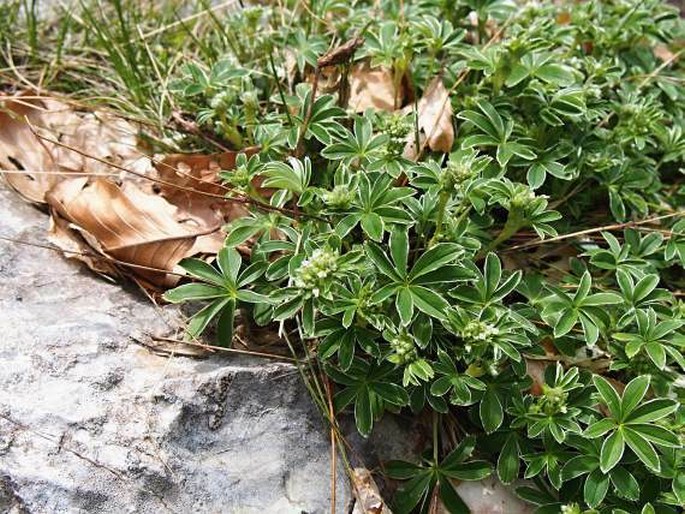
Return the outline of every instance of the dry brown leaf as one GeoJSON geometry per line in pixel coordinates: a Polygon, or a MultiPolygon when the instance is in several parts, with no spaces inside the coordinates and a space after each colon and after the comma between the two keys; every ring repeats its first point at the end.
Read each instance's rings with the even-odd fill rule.
{"type": "MultiPolygon", "coordinates": [[[[418,114],[418,123],[420,134],[419,142],[422,148],[427,145],[433,151],[451,152],[455,136],[452,121],[452,108],[448,92],[444,85],[442,78],[438,76],[430,83],[423,96],[419,101],[417,106],[418,114]]],[[[417,149],[412,133],[403,152],[406,158],[415,159],[421,152],[421,148],[417,149]]]]}
{"type": "Polygon", "coordinates": [[[666,45],[660,44],[653,47],[653,52],[654,56],[661,60],[661,61],[665,63],[669,63],[677,59],[677,55],[670,50],[666,45]]]}
{"type": "Polygon", "coordinates": [[[105,255],[97,253],[81,234],[78,226],[75,225],[60,216],[53,213],[50,218],[50,225],[47,236],[49,241],[62,250],[67,258],[75,259],[86,264],[89,268],[97,273],[106,277],[115,277],[119,275],[119,272],[112,260],[105,255]]]}
{"type": "Polygon", "coordinates": [[[370,472],[365,468],[355,468],[352,475],[353,491],[356,500],[353,512],[353,514],[393,514],[380,495],[379,490],[370,472]]]}
{"type": "Polygon", "coordinates": [[[8,185],[28,200],[32,202],[43,203],[45,192],[64,177],[46,173],[58,170],[50,147],[41,143],[32,132],[30,127],[25,118],[33,125],[38,126],[45,123],[44,102],[32,100],[6,100],[2,105],[0,112],[0,169],[11,171],[22,171],[26,173],[5,173],[4,177],[8,185]]]}
{"type": "Polygon", "coordinates": [[[0,170],[5,170],[4,176],[7,183],[27,200],[37,203],[44,203],[46,193],[56,184],[75,173],[100,174],[112,174],[112,167],[88,156],[144,172],[150,169],[150,161],[136,150],[137,131],[130,123],[105,113],[78,113],[68,104],[46,97],[37,97],[24,93],[4,100],[1,105],[0,116],[0,170]],[[77,148],[82,154],[66,148],[77,148]],[[63,147],[50,141],[59,141],[63,147]]]}
{"type": "Polygon", "coordinates": [[[177,278],[164,272],[172,272],[180,260],[191,255],[197,237],[210,231],[179,222],[176,208],[158,196],[150,195],[138,190],[134,184],[126,184],[126,192],[110,180],[99,178],[90,181],[86,177],[66,180],[54,187],[45,197],[56,213],[78,227],[81,236],[96,250],[119,261],[137,266],[132,268],[133,272],[156,285],[165,286],[173,285],[177,278]]]}
{"type": "Polygon", "coordinates": [[[369,108],[391,112],[404,103],[405,98],[404,83],[399,84],[399,92],[394,85],[392,70],[384,67],[371,68],[367,60],[352,66],[348,76],[350,95],[348,106],[356,112],[363,112],[369,108]]]}
{"type": "MultiPolygon", "coordinates": [[[[240,152],[225,152],[214,154],[170,154],[155,162],[158,178],[165,183],[159,183],[159,189],[162,196],[199,224],[208,227],[222,225],[247,213],[246,205],[221,198],[230,190],[218,182],[218,173],[223,170],[230,170],[235,168],[236,159],[239,153],[244,153],[248,156],[258,153],[259,147],[249,147],[240,152]]],[[[223,245],[226,234],[220,230],[197,238],[193,253],[216,253],[223,245]]]]}

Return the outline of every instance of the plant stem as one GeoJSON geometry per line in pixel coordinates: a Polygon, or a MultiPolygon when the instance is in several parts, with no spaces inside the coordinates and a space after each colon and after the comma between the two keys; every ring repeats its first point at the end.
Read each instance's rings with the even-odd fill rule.
{"type": "Polygon", "coordinates": [[[288,120],[289,125],[291,128],[294,126],[286,101],[285,95],[276,70],[273,58],[273,47],[269,53],[269,61],[270,65],[279,94],[282,103],[288,120]]]}
{"type": "Polygon", "coordinates": [[[432,421],[433,427],[433,453],[434,465],[437,466],[439,457],[439,414],[437,411],[433,411],[433,417],[432,421]]]}
{"type": "Polygon", "coordinates": [[[433,246],[438,242],[441,232],[445,213],[449,199],[450,194],[446,191],[441,191],[439,199],[438,208],[438,213],[437,215],[435,232],[428,245],[429,248],[433,246]]]}
{"type": "Polygon", "coordinates": [[[478,256],[480,258],[489,252],[492,251],[503,242],[509,239],[515,234],[524,226],[525,222],[522,209],[518,208],[514,208],[509,212],[507,220],[502,230],[498,235],[496,239],[491,242],[478,256]]]}
{"type": "Polygon", "coordinates": [[[315,72],[314,80],[312,85],[310,102],[308,106],[305,118],[301,127],[295,151],[295,157],[300,158],[304,153],[304,148],[305,136],[309,126],[313,112],[313,108],[316,98],[320,76],[320,70],[317,65],[315,72]]]}

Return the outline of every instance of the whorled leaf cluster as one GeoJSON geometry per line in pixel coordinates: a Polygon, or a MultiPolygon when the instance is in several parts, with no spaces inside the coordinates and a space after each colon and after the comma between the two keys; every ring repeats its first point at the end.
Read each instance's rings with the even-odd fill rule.
{"type": "Polygon", "coordinates": [[[174,86],[178,99],[215,133],[233,145],[260,144],[261,154],[238,158],[237,169],[221,175],[234,191],[263,203],[232,224],[216,268],[198,261],[186,262],[187,271],[201,282],[184,285],[166,294],[170,301],[209,300],[188,328],[195,337],[217,316],[223,340],[229,340],[234,310],[241,307],[259,325],[270,325],[296,337],[336,385],[335,410],[353,412],[359,433],[367,436],[385,412],[434,413],[434,441],[421,462],[388,464],[388,475],[404,482],[395,499],[397,512],[425,511],[438,496],[451,513],[466,509],[451,480],[476,480],[493,472],[505,483],[526,479],[517,492],[544,512],[679,512],[685,500],[683,384],[685,224],[682,164],[685,157],[685,91],[681,61],[683,26],[675,11],[654,0],[592,0],[585,2],[520,2],[481,0],[398,2],[344,2],[331,0],[310,2],[311,16],[294,30],[279,29],[277,7],[251,7],[235,14],[230,22],[250,33],[235,53],[206,70],[193,64],[174,86]],[[403,153],[407,143],[420,139],[411,104],[402,114],[374,111],[352,114],[334,93],[313,95],[310,75],[327,47],[361,34],[367,39],[356,55],[388,68],[419,91],[441,73],[456,117],[456,137],[450,154],[423,152],[417,163],[403,153]],[[296,57],[291,81],[269,82],[288,50],[296,57]],[[236,247],[250,242],[250,256],[241,258],[236,247]]]}

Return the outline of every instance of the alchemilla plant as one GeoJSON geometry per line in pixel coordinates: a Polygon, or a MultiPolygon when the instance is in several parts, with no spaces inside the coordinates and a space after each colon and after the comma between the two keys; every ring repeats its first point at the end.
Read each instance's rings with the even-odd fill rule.
{"type": "MultiPolygon", "coordinates": [[[[590,0],[582,2],[516,2],[505,0],[327,1],[309,2],[298,27],[282,24],[283,12],[273,5],[236,10],[228,22],[232,51],[179,69],[171,90],[177,104],[194,115],[199,126],[235,149],[258,144],[260,153],[238,157],[236,169],[221,174],[232,195],[251,198],[250,214],[230,224],[226,244],[213,266],[194,259],[183,264],[196,280],[167,293],[168,301],[207,300],[187,329],[194,337],[217,319],[220,339],[230,342],[236,308],[256,324],[272,326],[292,344],[315,390],[322,372],[335,386],[335,413],[352,413],[359,433],[367,437],[387,412],[424,417],[433,426],[424,457],[414,462],[386,462],[385,473],[402,483],[393,502],[396,512],[428,512],[439,500],[450,513],[469,511],[455,490],[456,481],[481,479],[493,473],[544,513],[676,513],[685,504],[684,396],[685,246],[683,163],[685,156],[685,90],[681,62],[683,27],[676,11],[655,0],[590,0]],[[355,58],[388,69],[397,90],[394,112],[351,112],[345,84],[355,58]],[[447,87],[456,135],[448,152],[430,152],[414,101],[436,76],[447,87]],[[327,91],[316,78],[323,57],[342,77],[337,87],[327,91]],[[331,53],[331,49],[357,38],[356,45],[331,53]]],[[[297,2],[285,1],[287,13],[295,12],[297,2]]]]}

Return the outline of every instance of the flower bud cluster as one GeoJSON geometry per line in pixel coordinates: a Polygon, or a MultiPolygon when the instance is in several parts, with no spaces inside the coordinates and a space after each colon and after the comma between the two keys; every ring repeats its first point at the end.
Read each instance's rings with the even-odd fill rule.
{"type": "Polygon", "coordinates": [[[310,292],[314,297],[318,297],[325,286],[327,281],[335,272],[338,268],[338,253],[328,248],[314,250],[310,258],[303,261],[301,265],[295,273],[294,285],[299,288],[310,292]]]}
{"type": "Polygon", "coordinates": [[[389,342],[394,352],[394,357],[396,357],[392,360],[398,364],[404,364],[415,361],[418,356],[414,340],[411,335],[405,332],[400,332],[389,342]]]}
{"type": "Polygon", "coordinates": [[[331,191],[325,192],[322,197],[325,204],[329,207],[338,210],[344,210],[349,208],[354,199],[354,192],[350,190],[347,186],[342,185],[338,185],[331,191]]]}

